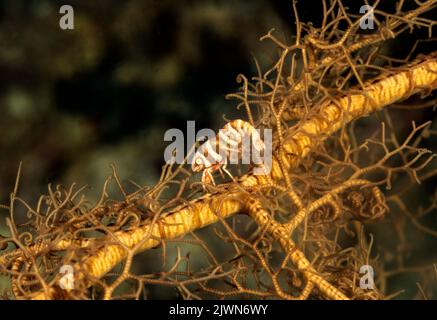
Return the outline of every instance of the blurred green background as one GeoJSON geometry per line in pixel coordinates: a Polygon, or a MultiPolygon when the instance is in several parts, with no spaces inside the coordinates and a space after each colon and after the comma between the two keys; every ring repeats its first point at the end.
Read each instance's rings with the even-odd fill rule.
{"type": "Polygon", "coordinates": [[[252,52],[263,64],[272,62],[275,56],[271,46],[259,43],[258,39],[272,27],[288,32],[289,7],[267,1],[78,1],[69,1],[75,11],[75,30],[61,30],[58,24],[61,16],[58,12],[62,2],[38,0],[34,1],[2,1],[0,5],[0,101],[2,134],[0,138],[0,186],[2,201],[6,200],[15,177],[19,161],[23,161],[23,182],[21,192],[33,198],[44,191],[48,182],[88,184],[98,188],[109,172],[109,163],[115,163],[123,176],[141,183],[154,183],[163,163],[164,132],[171,128],[185,129],[187,120],[195,120],[197,128],[216,128],[223,125],[222,115],[233,116],[236,102],[224,100],[224,95],[237,90],[236,77],[238,73],[255,74],[252,52]]]}
{"type": "MultiPolygon", "coordinates": [[[[70,185],[75,182],[80,186],[88,184],[87,195],[92,202],[98,198],[103,182],[111,172],[110,164],[115,164],[122,179],[130,179],[142,185],[153,185],[158,180],[164,160],[164,150],[168,143],[163,140],[165,131],[172,128],[180,128],[185,132],[186,120],[196,120],[196,129],[221,127],[224,122],[222,115],[232,118],[236,117],[235,102],[225,100],[224,95],[237,90],[236,75],[241,72],[249,75],[256,74],[252,53],[264,66],[272,63],[276,57],[271,44],[262,44],[257,40],[272,27],[287,32],[291,12],[287,2],[275,4],[269,1],[107,1],[68,1],[74,10],[75,30],[62,30],[59,25],[61,1],[13,1],[0,1],[0,128],[0,203],[8,203],[9,194],[12,190],[20,160],[23,166],[19,195],[31,204],[35,204],[40,194],[47,193],[47,183],[70,185]]],[[[0,213],[0,233],[4,234],[6,212],[0,213]]],[[[142,262],[160,269],[150,258],[146,253],[142,262]]],[[[175,297],[173,289],[169,294],[159,292],[158,297],[175,297]]],[[[0,290],[7,286],[7,281],[1,281],[0,290]]]]}
{"type": "MultiPolygon", "coordinates": [[[[235,101],[226,101],[223,96],[237,90],[236,76],[239,72],[249,76],[257,74],[252,55],[258,59],[262,67],[269,66],[277,57],[277,52],[271,43],[259,42],[259,37],[275,27],[278,36],[289,40],[294,22],[290,1],[249,0],[245,1],[203,1],[131,0],[69,1],[75,12],[75,30],[61,30],[59,26],[59,8],[66,2],[39,0],[2,0],[0,6],[0,201],[6,204],[14,183],[19,162],[23,162],[22,180],[19,194],[28,202],[35,203],[40,194],[46,192],[48,183],[69,185],[73,182],[89,185],[88,195],[93,199],[99,194],[103,181],[111,172],[109,165],[114,162],[121,178],[133,180],[140,184],[154,184],[159,177],[166,143],[163,139],[165,131],[171,128],[185,129],[187,120],[196,120],[196,129],[221,127],[224,122],[222,117],[235,118],[238,114],[235,101]]],[[[298,4],[302,20],[318,22],[321,16],[320,1],[302,1],[298,4]]],[[[408,45],[400,45],[393,50],[402,55],[408,45]]],[[[0,233],[4,231],[5,214],[1,215],[0,233]]]]}

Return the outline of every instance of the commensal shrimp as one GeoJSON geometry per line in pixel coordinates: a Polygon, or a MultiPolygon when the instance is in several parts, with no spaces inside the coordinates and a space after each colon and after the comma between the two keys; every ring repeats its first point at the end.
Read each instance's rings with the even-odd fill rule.
{"type": "Polygon", "coordinates": [[[240,160],[243,156],[243,152],[250,150],[250,147],[242,143],[246,141],[250,141],[251,146],[258,153],[265,149],[265,145],[261,138],[259,133],[250,123],[237,119],[226,124],[219,132],[215,139],[211,139],[207,141],[199,147],[192,160],[192,168],[193,172],[198,172],[203,171],[202,176],[202,182],[206,184],[215,184],[214,179],[212,174],[218,170],[222,173],[224,171],[233,179],[232,175],[226,168],[229,159],[236,155],[240,160]]]}

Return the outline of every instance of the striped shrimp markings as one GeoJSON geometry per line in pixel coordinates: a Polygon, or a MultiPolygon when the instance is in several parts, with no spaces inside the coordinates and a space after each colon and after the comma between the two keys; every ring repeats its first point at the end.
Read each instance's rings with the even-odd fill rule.
{"type": "MultiPolygon", "coordinates": [[[[261,137],[260,130],[254,128],[250,123],[238,119],[228,122],[219,132],[217,136],[214,131],[207,129],[201,129],[196,136],[193,121],[187,121],[187,152],[188,156],[187,161],[191,166],[193,172],[202,172],[202,182],[208,184],[215,184],[213,176],[214,172],[218,171],[223,174],[223,171],[233,179],[232,175],[227,169],[227,164],[247,164],[253,166],[253,174],[268,174],[271,169],[271,162],[272,160],[271,149],[272,134],[271,129],[263,129],[263,140],[261,137]],[[194,150],[195,141],[200,142],[205,142],[193,153],[189,152],[194,150]]],[[[176,140],[167,147],[164,156],[167,163],[183,163],[184,159],[184,138],[179,137],[184,134],[178,129],[171,129],[166,132],[164,139],[166,141],[171,141],[174,136],[176,140]]]]}

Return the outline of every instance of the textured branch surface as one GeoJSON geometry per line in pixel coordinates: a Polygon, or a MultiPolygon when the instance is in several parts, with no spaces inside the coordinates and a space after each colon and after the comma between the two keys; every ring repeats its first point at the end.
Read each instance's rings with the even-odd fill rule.
{"type": "MultiPolygon", "coordinates": [[[[402,100],[424,89],[428,91],[435,88],[437,84],[437,62],[435,57],[427,57],[424,61],[411,67],[405,67],[392,76],[369,83],[363,92],[356,92],[323,106],[318,114],[305,120],[299,127],[297,131],[292,127],[284,143],[283,162],[287,165],[287,169],[291,169],[319,143],[327,136],[354,119],[365,116],[394,102],[402,100]]],[[[76,267],[81,273],[99,279],[125,258],[129,249],[136,248],[136,253],[158,246],[161,241],[178,238],[194,230],[199,229],[242,211],[244,207],[240,200],[245,192],[236,191],[227,195],[208,195],[176,211],[169,213],[155,222],[127,232],[116,232],[112,240],[113,244],[105,246],[76,267]]],[[[319,285],[320,290],[324,291],[328,297],[345,299],[344,295],[332,289],[332,286],[309,269],[309,264],[300,251],[293,251],[294,245],[285,232],[281,232],[280,228],[264,214],[261,226],[269,224],[268,231],[274,233],[276,238],[287,251],[291,251],[291,259],[297,264],[299,269],[305,269],[309,276],[309,280],[319,285]]],[[[264,176],[248,176],[241,177],[240,184],[246,188],[268,183],[268,179],[264,176]]],[[[278,163],[273,163],[272,177],[276,180],[283,178],[278,163]]],[[[64,240],[54,245],[58,249],[65,249],[73,244],[64,240]]],[[[34,297],[38,299],[48,299],[47,293],[42,293],[34,297]]],[[[85,246],[90,246],[91,242],[86,242],[85,246]]]]}
{"type": "MultiPolygon", "coordinates": [[[[404,258],[407,252],[406,219],[426,235],[436,236],[436,231],[426,225],[424,217],[437,207],[437,200],[433,199],[428,209],[420,207],[417,214],[412,213],[401,198],[410,187],[435,175],[432,161],[435,157],[431,150],[419,147],[421,141],[437,134],[428,121],[417,125],[414,120],[409,134],[400,133],[387,106],[415,110],[435,106],[432,92],[437,86],[437,53],[419,54],[414,61],[410,59],[417,48],[419,41],[404,61],[386,56],[386,42],[414,29],[428,28],[430,39],[435,22],[422,16],[437,6],[435,1],[418,2],[410,12],[403,12],[404,1],[398,3],[393,14],[375,10],[376,30],[363,32],[358,29],[361,18],[349,12],[341,1],[322,0],[323,19],[319,28],[300,21],[294,0],[296,31],[292,44],[284,43],[273,35],[273,30],[260,39],[272,41],[279,50],[279,56],[273,66],[263,74],[257,61],[258,75],[250,80],[239,74],[240,91],[227,97],[238,100],[238,108],[244,108],[248,119],[227,122],[225,128],[236,132],[236,148],[243,153],[239,128],[253,136],[254,129],[272,129],[272,142],[267,144],[258,137],[258,150],[272,145],[272,167],[262,175],[254,175],[255,164],[225,168],[226,160],[209,167],[204,163],[188,171],[186,165],[165,164],[159,181],[153,186],[140,186],[133,182],[129,186],[130,193],[119,179],[115,168],[103,187],[101,198],[92,207],[80,189],[48,186],[48,195],[41,196],[35,209],[18,196],[21,166],[7,208],[9,236],[0,236],[0,272],[11,278],[10,294],[17,299],[106,299],[147,297],[147,285],[177,288],[180,297],[187,299],[242,297],[293,299],[321,298],[326,299],[384,299],[387,278],[396,271],[383,271],[385,255],[371,256],[373,236],[367,225],[387,218],[388,210],[393,217],[390,223],[396,232],[398,270],[407,270],[404,258]],[[360,266],[372,264],[383,277],[378,279],[378,288],[370,291],[363,289],[358,281],[360,266]],[[158,268],[154,257],[143,268],[145,274],[136,272],[139,253],[154,253],[163,261],[158,268]],[[66,279],[59,270],[66,266],[74,273],[74,288],[64,288],[66,279]],[[365,121],[373,130],[364,134],[355,127],[365,121]],[[195,246],[196,260],[182,253],[190,246],[195,246]],[[123,200],[116,200],[108,190],[115,185],[123,200]],[[193,175],[204,169],[201,182],[193,175]],[[395,216],[392,208],[398,208],[402,215],[395,216]],[[206,235],[196,231],[208,226],[206,235]],[[223,168],[228,176],[217,177],[223,168]],[[382,191],[384,185],[387,190],[396,189],[393,193],[382,191]],[[17,223],[24,215],[27,223],[17,223]],[[408,99],[406,107],[398,104],[408,99]],[[216,177],[220,184],[210,184],[216,177]]],[[[202,160],[205,156],[202,150],[198,155],[202,160]]],[[[426,295],[418,283],[421,294],[426,295]]],[[[429,266],[423,269],[429,274],[429,266]]]]}

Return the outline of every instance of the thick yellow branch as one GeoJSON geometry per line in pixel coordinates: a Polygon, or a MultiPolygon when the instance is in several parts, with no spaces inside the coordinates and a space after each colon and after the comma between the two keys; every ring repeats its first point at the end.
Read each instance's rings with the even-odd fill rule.
{"type": "MultiPolygon", "coordinates": [[[[390,104],[407,98],[413,94],[423,90],[434,90],[437,83],[437,62],[435,56],[430,56],[428,60],[401,70],[395,74],[366,85],[365,89],[361,92],[357,91],[340,99],[336,102],[327,103],[315,114],[307,119],[296,128],[289,129],[283,147],[282,160],[288,170],[297,165],[298,161],[307,155],[310,150],[328,136],[352,120],[366,115],[390,104]]],[[[219,221],[220,218],[226,218],[239,212],[244,208],[238,199],[242,194],[237,191],[228,195],[208,195],[160,219],[158,223],[143,226],[133,231],[115,233],[117,240],[113,239],[113,244],[106,246],[84,260],[77,268],[81,272],[99,279],[127,256],[127,250],[116,241],[131,249],[136,247],[139,252],[156,246],[164,240],[177,238],[187,233],[219,221]]],[[[268,179],[264,176],[246,175],[240,179],[240,184],[244,187],[250,187],[266,183],[268,179]]],[[[334,291],[314,274],[312,280],[315,284],[319,283],[319,289],[326,292],[330,298],[345,298],[334,291]]],[[[278,180],[284,176],[277,162],[273,160],[272,175],[273,179],[278,180]]],[[[305,269],[309,267],[302,259],[294,257],[293,261],[297,263],[298,269],[305,269]]],[[[36,299],[46,299],[52,297],[52,293],[43,292],[35,296],[36,299]]],[[[276,237],[278,241],[289,241],[284,233],[276,237]]],[[[69,243],[59,243],[59,247],[66,247],[69,243]]]]}
{"type": "Polygon", "coordinates": [[[279,242],[285,253],[296,266],[304,275],[307,280],[315,285],[327,298],[338,300],[348,300],[350,299],[333,286],[321,276],[317,274],[317,271],[313,268],[308,260],[305,256],[302,251],[300,251],[290,237],[290,234],[286,227],[275,221],[273,217],[268,212],[262,208],[260,202],[255,199],[249,199],[247,202],[247,207],[248,213],[257,223],[260,228],[267,231],[275,240],[279,242]]]}
{"type": "MultiPolygon", "coordinates": [[[[285,141],[283,147],[283,160],[289,169],[294,167],[301,158],[306,156],[311,149],[316,146],[319,141],[328,136],[352,120],[361,117],[365,116],[372,112],[380,109],[397,101],[403,100],[423,90],[432,90],[436,88],[437,84],[437,64],[436,53],[421,63],[412,67],[405,68],[405,71],[401,71],[376,82],[368,84],[365,89],[357,93],[348,95],[335,102],[328,103],[321,107],[314,116],[310,118],[300,125],[296,133],[291,127],[291,134],[285,141]]],[[[280,178],[282,174],[278,167],[274,167],[273,178],[280,178]]]]}

